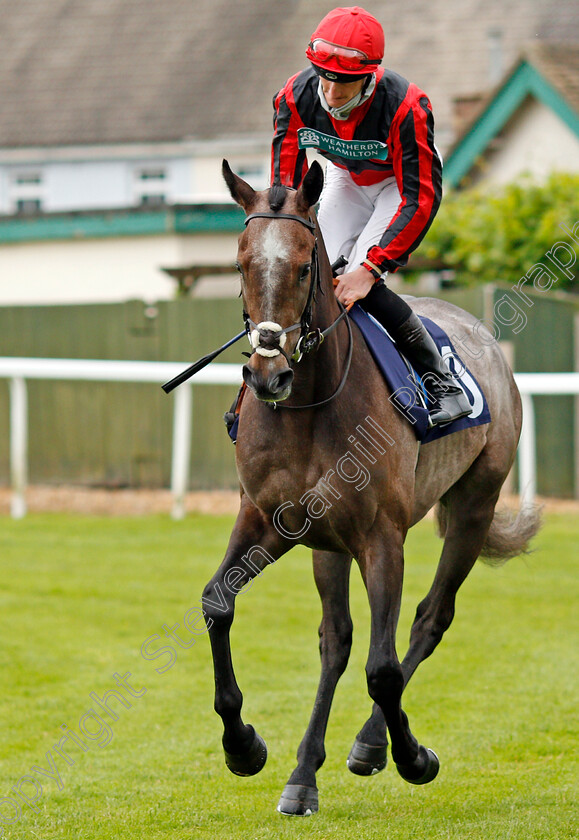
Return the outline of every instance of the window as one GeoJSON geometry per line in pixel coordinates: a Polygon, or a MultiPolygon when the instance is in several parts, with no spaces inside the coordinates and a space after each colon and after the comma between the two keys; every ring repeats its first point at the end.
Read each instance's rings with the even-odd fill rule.
{"type": "Polygon", "coordinates": [[[42,204],[40,199],[21,199],[23,198],[17,200],[15,209],[17,214],[22,215],[32,215],[40,213],[42,209],[42,204]]]}
{"type": "Polygon", "coordinates": [[[268,177],[269,173],[268,169],[263,163],[259,162],[252,163],[246,162],[236,166],[234,170],[238,175],[246,181],[256,190],[266,189],[268,185],[268,177]]]}
{"type": "Polygon", "coordinates": [[[20,186],[30,186],[34,187],[42,184],[42,177],[40,173],[36,172],[32,173],[17,174],[15,178],[15,183],[20,186]]]}
{"type": "Polygon", "coordinates": [[[43,176],[41,172],[37,170],[22,170],[13,172],[9,186],[9,202],[12,212],[24,215],[33,215],[41,212],[43,208],[44,194],[43,176]]]}
{"type": "Polygon", "coordinates": [[[167,173],[164,167],[156,166],[138,168],[135,173],[135,195],[136,203],[145,207],[159,207],[165,205],[167,198],[167,173]]]}

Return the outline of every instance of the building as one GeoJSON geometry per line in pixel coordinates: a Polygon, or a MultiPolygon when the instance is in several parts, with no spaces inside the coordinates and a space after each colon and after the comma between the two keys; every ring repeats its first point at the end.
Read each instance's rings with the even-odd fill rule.
{"type": "MultiPolygon", "coordinates": [[[[225,0],[41,0],[3,4],[0,25],[3,46],[0,61],[0,303],[120,301],[135,296],[151,299],[173,296],[176,284],[160,269],[186,263],[229,264],[234,258],[239,219],[219,174],[223,157],[257,189],[268,184],[272,96],[291,74],[305,65],[304,49],[311,31],[334,3],[323,0],[253,0],[249,5],[225,0]]],[[[529,39],[579,41],[579,14],[575,0],[487,0],[465,0],[459,6],[452,0],[408,0],[402,16],[395,0],[371,0],[364,5],[385,24],[388,64],[429,92],[435,113],[439,148],[446,154],[455,136],[455,101],[479,97],[495,84],[529,39]]],[[[218,288],[233,290],[234,280],[220,280],[218,288]]]]}
{"type": "Polygon", "coordinates": [[[453,186],[474,184],[483,181],[493,184],[505,184],[527,174],[539,180],[556,170],[579,173],[579,45],[543,42],[527,46],[514,66],[462,130],[445,159],[445,176],[447,183],[453,186]]]}

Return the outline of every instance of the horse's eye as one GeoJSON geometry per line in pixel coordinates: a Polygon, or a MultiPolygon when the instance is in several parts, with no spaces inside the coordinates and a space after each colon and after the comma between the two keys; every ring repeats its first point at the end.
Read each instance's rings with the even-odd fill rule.
{"type": "Polygon", "coordinates": [[[241,264],[237,261],[236,260],[235,267],[238,272],[240,276],[240,281],[243,282],[244,278],[243,268],[242,268],[241,264]]]}
{"type": "Polygon", "coordinates": [[[311,265],[308,263],[303,266],[300,272],[299,277],[299,282],[303,281],[307,278],[309,274],[311,269],[311,265]]]}

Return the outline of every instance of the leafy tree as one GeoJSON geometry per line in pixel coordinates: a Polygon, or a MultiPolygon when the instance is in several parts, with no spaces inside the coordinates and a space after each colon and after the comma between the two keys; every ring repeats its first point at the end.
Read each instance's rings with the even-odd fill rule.
{"type": "Polygon", "coordinates": [[[488,187],[448,192],[444,197],[437,217],[419,249],[417,262],[423,260],[455,270],[455,284],[469,285],[493,282],[514,283],[538,262],[547,265],[559,278],[555,288],[579,292],[579,174],[553,173],[541,185],[527,178],[490,191],[488,187]],[[559,258],[566,263],[571,263],[575,252],[577,261],[569,267],[570,277],[544,256],[558,242],[566,242],[572,253],[559,252],[559,258]],[[570,230],[576,225],[576,240],[562,227],[562,223],[570,230]]]}

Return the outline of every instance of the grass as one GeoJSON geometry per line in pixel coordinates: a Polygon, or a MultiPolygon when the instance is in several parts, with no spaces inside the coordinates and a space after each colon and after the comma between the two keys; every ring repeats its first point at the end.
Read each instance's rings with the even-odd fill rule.
{"type": "MultiPolygon", "coordinates": [[[[0,520],[0,721],[0,827],[6,836],[64,840],[68,838],[197,838],[239,840],[282,838],[348,838],[508,840],[576,837],[579,833],[577,778],[578,581],[576,571],[579,522],[567,515],[549,516],[533,554],[496,571],[478,564],[461,590],[455,622],[433,657],[422,665],[408,689],[405,705],[417,737],[440,754],[441,772],[433,784],[419,789],[403,782],[392,767],[371,780],[351,776],[344,764],[351,742],[370,710],[363,674],[368,640],[368,609],[358,574],[353,575],[352,602],[356,638],[349,667],[338,688],[327,737],[327,761],[319,773],[320,813],[307,819],[281,817],[274,808],[295,762],[295,752],[308,720],[318,678],[317,627],[320,612],[307,551],[297,548],[240,595],[232,639],[236,670],[245,698],[244,713],[268,742],[269,759],[262,773],[246,780],[231,776],[222,761],[220,721],[212,710],[213,679],[207,635],[186,649],[164,635],[163,624],[190,639],[182,618],[197,606],[203,586],[222,557],[233,519],[195,516],[177,524],[164,517],[114,519],[38,514],[19,522],[0,520]],[[113,698],[108,702],[119,718],[85,716],[109,690],[118,689],[112,675],[129,673],[133,691],[147,689],[126,708],[113,698]],[[79,735],[81,719],[91,748],[84,752],[68,740],[69,765],[53,748],[67,728],[79,735]],[[156,634],[147,651],[170,645],[174,652],[149,661],[141,655],[141,645],[156,634]],[[50,755],[61,776],[32,775],[32,766],[49,768],[50,755]],[[17,796],[13,787],[36,802],[36,811],[17,796]],[[29,779],[42,780],[42,794],[29,779]]],[[[406,586],[400,625],[400,649],[404,647],[415,606],[430,584],[440,546],[430,522],[413,529],[407,544],[406,586]]]]}

